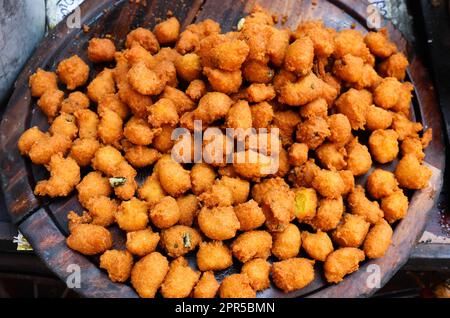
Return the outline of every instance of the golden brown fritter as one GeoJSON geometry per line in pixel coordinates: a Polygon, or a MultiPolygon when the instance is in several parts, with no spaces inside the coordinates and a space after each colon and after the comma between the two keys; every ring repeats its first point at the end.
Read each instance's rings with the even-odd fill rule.
{"type": "Polygon", "coordinates": [[[198,281],[200,277],[201,273],[192,269],[185,258],[179,257],[171,262],[169,270],[161,286],[161,295],[165,298],[184,298],[188,297],[198,281]]]}
{"type": "Polygon", "coordinates": [[[196,249],[197,246],[201,243],[202,239],[199,233],[193,228],[186,226],[180,225],[176,225],[168,229],[164,229],[161,233],[161,247],[166,251],[167,255],[175,258],[184,255],[189,252],[196,249]]]}
{"type": "Polygon", "coordinates": [[[129,252],[133,254],[141,257],[151,253],[155,251],[160,239],[160,235],[148,228],[142,230],[127,232],[126,237],[126,247],[129,252]]]}
{"type": "Polygon", "coordinates": [[[252,288],[250,278],[245,274],[232,274],[232,275],[225,277],[222,282],[220,286],[219,292],[220,298],[256,298],[256,291],[252,288]]]}
{"type": "Polygon", "coordinates": [[[383,211],[380,207],[378,201],[371,201],[366,197],[364,188],[359,185],[354,188],[354,190],[348,195],[348,202],[351,213],[357,215],[362,216],[368,223],[374,224],[381,220],[384,216],[383,211]]]}
{"type": "Polygon", "coordinates": [[[285,292],[285,293],[293,291],[304,288],[311,283],[314,279],[314,261],[304,258],[291,258],[282,261],[273,263],[271,271],[273,280],[276,286],[285,292]]]}
{"type": "Polygon", "coordinates": [[[384,256],[392,241],[393,230],[389,224],[383,219],[374,225],[370,230],[364,242],[363,249],[367,257],[372,259],[376,258],[380,258],[384,256]]]}
{"type": "Polygon", "coordinates": [[[46,166],[50,173],[50,178],[47,180],[39,181],[36,186],[34,192],[37,195],[42,196],[59,197],[68,195],[74,190],[76,185],[80,182],[80,168],[76,162],[76,161],[71,158],[65,158],[60,154],[56,154],[51,157],[49,164],[46,166]]]}
{"type": "Polygon", "coordinates": [[[324,264],[324,268],[325,276],[328,282],[333,283],[337,283],[343,280],[344,276],[349,274],[359,269],[359,262],[363,261],[365,258],[364,252],[359,249],[351,247],[344,247],[337,250],[329,254],[324,264]]]}
{"type": "Polygon", "coordinates": [[[82,254],[87,255],[93,255],[102,253],[111,248],[113,243],[111,234],[108,230],[103,227],[98,225],[88,224],[78,224],[75,226],[73,226],[70,234],[66,241],[67,245],[72,249],[82,254]]]}
{"type": "Polygon", "coordinates": [[[255,291],[260,291],[269,288],[270,284],[270,280],[269,277],[271,269],[271,264],[265,260],[260,258],[256,258],[247,262],[242,266],[241,273],[247,275],[250,281],[250,284],[255,291]]]}
{"type": "Polygon", "coordinates": [[[432,173],[431,169],[424,165],[420,163],[416,156],[410,154],[406,154],[399,162],[396,168],[395,172],[395,176],[398,181],[399,185],[405,188],[410,189],[422,189],[428,186],[428,182],[431,177],[432,173]]]}
{"type": "Polygon", "coordinates": [[[136,290],[140,297],[147,298],[154,298],[165,277],[169,270],[169,264],[166,257],[157,252],[154,252],[145,256],[135,263],[131,273],[131,283],[135,290],[136,290]]]}
{"type": "Polygon", "coordinates": [[[197,265],[199,269],[203,272],[208,271],[218,271],[223,270],[233,265],[231,250],[221,241],[212,241],[210,242],[204,242],[200,243],[199,249],[196,256],[197,260],[197,265]]]}
{"type": "Polygon", "coordinates": [[[315,233],[310,233],[306,231],[302,231],[302,246],[308,255],[315,260],[324,262],[329,254],[334,250],[332,242],[330,238],[327,233],[319,230],[315,233]]]}
{"type": "Polygon", "coordinates": [[[109,278],[114,282],[123,282],[127,281],[130,276],[133,265],[133,258],[131,254],[127,251],[113,250],[109,250],[100,256],[100,268],[105,269],[108,273],[109,278]]]}

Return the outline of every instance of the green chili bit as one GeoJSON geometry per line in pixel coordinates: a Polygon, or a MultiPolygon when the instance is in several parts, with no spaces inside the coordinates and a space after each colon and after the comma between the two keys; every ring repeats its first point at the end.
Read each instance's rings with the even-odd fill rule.
{"type": "Polygon", "coordinates": [[[190,248],[191,246],[191,240],[190,235],[189,233],[185,233],[183,236],[183,243],[185,248],[190,248]]]}
{"type": "Polygon", "coordinates": [[[295,197],[295,213],[296,217],[298,217],[303,214],[305,213],[307,201],[307,197],[306,197],[305,193],[299,192],[301,193],[297,193],[295,197]]]}
{"type": "Polygon", "coordinates": [[[121,186],[125,184],[127,180],[127,178],[123,177],[113,177],[109,179],[109,184],[110,182],[111,187],[115,188],[121,186]]]}

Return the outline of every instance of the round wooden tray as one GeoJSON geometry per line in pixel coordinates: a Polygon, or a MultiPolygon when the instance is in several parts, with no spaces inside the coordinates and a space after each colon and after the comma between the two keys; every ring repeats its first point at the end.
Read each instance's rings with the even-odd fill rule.
{"type": "MultiPolygon", "coordinates": [[[[53,70],[59,61],[76,53],[87,62],[86,51],[88,41],[95,36],[112,35],[117,45],[121,47],[128,32],[139,26],[153,28],[159,18],[165,18],[169,9],[181,21],[183,26],[208,18],[221,22],[223,31],[230,31],[251,9],[256,1],[222,0],[147,1],[147,6],[132,3],[128,0],[87,0],[81,7],[81,25],[87,25],[91,28],[87,34],[81,28],[69,28],[64,20],[43,40],[15,83],[15,90],[4,114],[0,129],[1,183],[11,218],[27,238],[36,252],[55,274],[65,281],[70,280],[73,269],[70,264],[78,265],[81,270],[81,286],[76,291],[84,297],[138,297],[128,285],[111,283],[105,272],[98,269],[98,257],[87,258],[67,248],[65,238],[68,233],[66,216],[69,210],[82,211],[75,194],[67,198],[55,199],[36,197],[33,190],[37,181],[49,177],[45,169],[31,164],[29,160],[20,155],[17,148],[17,141],[23,131],[34,125],[46,130],[48,126],[46,118],[36,106],[36,100],[31,98],[27,79],[38,67],[53,70]]],[[[407,54],[411,63],[408,74],[415,87],[415,98],[412,106],[414,115],[427,128],[432,126],[434,138],[427,150],[426,162],[432,167],[434,173],[429,187],[412,195],[408,216],[396,226],[391,246],[384,258],[364,262],[359,270],[337,285],[327,285],[317,264],[316,280],[304,289],[286,295],[274,287],[259,293],[258,297],[352,297],[369,296],[386,283],[406,261],[413,246],[422,232],[427,219],[427,213],[432,207],[442,185],[442,171],[446,162],[441,125],[441,117],[432,84],[422,64],[410,50],[400,33],[389,23],[381,19],[381,25],[388,28],[391,37],[401,50],[407,54]]],[[[295,28],[300,21],[311,19],[323,19],[326,25],[338,29],[354,27],[362,31],[366,31],[367,2],[354,0],[326,1],[265,0],[257,2],[276,13],[287,16],[286,26],[295,28]]],[[[123,235],[117,228],[112,227],[116,247],[124,246],[123,235]]],[[[92,65],[92,77],[98,70],[92,65]]]]}

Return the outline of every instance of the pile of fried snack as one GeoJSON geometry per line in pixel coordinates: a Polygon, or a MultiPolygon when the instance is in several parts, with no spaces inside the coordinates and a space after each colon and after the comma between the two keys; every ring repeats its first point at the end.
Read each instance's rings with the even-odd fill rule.
{"type": "MultiPolygon", "coordinates": [[[[392,225],[406,216],[409,201],[404,190],[426,188],[432,171],[423,165],[424,151],[431,139],[431,130],[422,133],[423,125],[409,120],[413,85],[404,81],[408,60],[389,39],[385,30],[363,34],[353,29],[338,31],[325,27],[321,21],[305,21],[295,30],[276,28],[272,14],[256,6],[234,32],[222,33],[219,23],[207,20],[190,25],[181,31],[179,21],[172,17],[158,24],[152,31],[139,27],[128,34],[124,50],[118,51],[110,38],[94,38],[89,42],[88,60],[108,66],[88,83],[91,69],[77,54],[58,63],[55,73],[39,69],[30,78],[31,95],[38,98],[37,105],[48,118],[51,127],[46,133],[34,126],[23,133],[18,144],[21,153],[29,157],[34,164],[45,165],[50,174],[50,179],[38,182],[34,192],[39,196],[64,197],[75,191],[84,210],[68,213],[70,235],[66,245],[85,255],[100,255],[100,265],[114,282],[130,283],[141,297],[154,297],[158,292],[165,297],[256,297],[256,293],[270,287],[270,277],[277,288],[287,293],[303,288],[312,282],[321,267],[327,282],[336,283],[357,269],[361,261],[382,257],[388,249],[393,235],[392,225]],[[280,128],[279,146],[259,156],[256,163],[211,163],[181,164],[171,159],[171,150],[177,142],[172,140],[171,133],[177,126],[193,130],[194,120],[201,120],[203,127],[219,127],[214,138],[202,142],[234,143],[224,133],[224,128],[280,128]],[[126,247],[113,249],[113,239],[108,227],[116,223],[126,236],[126,247]],[[260,165],[270,163],[272,151],[279,155],[279,170],[273,174],[262,173],[260,165]],[[220,284],[213,275],[234,265],[241,272],[224,277],[220,284]],[[398,158],[395,172],[372,168],[373,163],[387,164],[398,158]],[[136,181],[137,171],[145,167],[152,172],[140,186],[136,181]],[[355,178],[367,174],[366,186],[355,185],[355,178]],[[187,262],[188,254],[196,258],[196,269],[187,262]],[[81,177],[80,166],[89,171],[81,177]]],[[[244,151],[246,156],[259,150],[250,147],[244,151]]]]}

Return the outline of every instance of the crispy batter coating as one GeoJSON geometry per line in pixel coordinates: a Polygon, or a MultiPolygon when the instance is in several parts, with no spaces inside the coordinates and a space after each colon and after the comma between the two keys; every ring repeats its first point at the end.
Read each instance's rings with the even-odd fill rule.
{"type": "Polygon", "coordinates": [[[249,52],[249,47],[245,41],[239,40],[231,40],[219,44],[214,47],[209,54],[210,54],[213,65],[218,68],[225,71],[231,71],[240,70],[241,66],[246,59],[249,52]]]}
{"type": "Polygon", "coordinates": [[[422,124],[420,123],[410,121],[404,114],[398,114],[398,113],[393,115],[392,129],[394,129],[398,134],[398,140],[403,141],[405,138],[410,137],[418,137],[418,132],[422,130],[423,128],[422,124]]]}
{"type": "Polygon", "coordinates": [[[364,217],[356,214],[344,214],[342,222],[338,226],[332,234],[333,241],[338,244],[342,247],[357,247],[361,246],[369,230],[370,223],[366,221],[364,217]]]}
{"type": "Polygon", "coordinates": [[[276,232],[272,234],[273,239],[272,254],[280,260],[283,260],[297,256],[300,250],[301,244],[301,235],[300,231],[297,226],[291,223],[281,232],[276,232]]]}
{"type": "Polygon", "coordinates": [[[160,239],[159,233],[152,232],[151,228],[147,228],[142,230],[127,232],[126,237],[126,247],[129,252],[133,254],[141,257],[149,254],[155,251],[160,239]]]}
{"type": "Polygon", "coordinates": [[[49,132],[53,135],[59,134],[60,135],[64,135],[68,137],[72,140],[78,135],[78,128],[75,122],[75,116],[61,112],[59,116],[55,118],[55,119],[50,127],[49,132]]]}
{"type": "Polygon", "coordinates": [[[266,220],[265,216],[262,209],[261,209],[256,201],[252,200],[244,203],[239,204],[235,206],[234,211],[239,221],[240,225],[240,231],[247,231],[256,229],[263,225],[266,220]]]}
{"type": "Polygon", "coordinates": [[[122,138],[123,134],[123,121],[121,117],[117,113],[112,110],[108,109],[104,109],[100,114],[100,119],[98,127],[98,136],[102,142],[104,144],[117,145],[122,138]]]}
{"type": "Polygon", "coordinates": [[[295,217],[295,196],[293,191],[288,188],[273,188],[269,189],[261,199],[261,206],[266,217],[266,226],[270,232],[276,232],[283,231],[287,226],[295,217]]]}
{"type": "Polygon", "coordinates": [[[133,116],[125,125],[123,132],[123,135],[131,142],[136,145],[146,146],[151,144],[155,135],[159,133],[161,129],[152,129],[146,120],[133,116]]]}
{"type": "Polygon", "coordinates": [[[192,269],[189,265],[187,261],[184,257],[180,257],[171,262],[169,270],[161,286],[161,295],[165,298],[184,298],[188,297],[200,278],[201,273],[192,269]]]}
{"type": "Polygon", "coordinates": [[[345,189],[342,195],[345,196],[346,196],[354,189],[355,185],[355,178],[350,170],[340,170],[339,173],[343,181],[344,181],[345,189]]]}
{"type": "Polygon", "coordinates": [[[328,231],[335,229],[338,225],[345,210],[342,197],[337,198],[339,199],[335,199],[325,198],[320,200],[316,215],[311,221],[307,221],[313,228],[317,230],[328,231]]]}
{"type": "Polygon", "coordinates": [[[199,247],[196,258],[197,258],[197,266],[202,272],[207,271],[218,271],[223,270],[233,265],[231,250],[221,241],[212,241],[210,242],[202,242],[199,247]]]}
{"type": "Polygon", "coordinates": [[[349,120],[346,115],[340,114],[334,114],[327,117],[327,122],[329,126],[330,131],[330,135],[328,136],[328,140],[336,145],[343,146],[349,142],[352,138],[352,134],[351,129],[352,129],[351,124],[349,120]]]}
{"type": "MultiPolygon", "coordinates": [[[[380,199],[387,196],[391,194],[398,189],[398,183],[393,173],[388,171],[377,168],[368,177],[366,186],[369,193],[372,197],[376,199],[380,199]]],[[[408,164],[407,170],[413,168],[408,164]]]]}
{"type": "Polygon", "coordinates": [[[59,153],[52,156],[46,168],[50,171],[50,178],[47,180],[39,181],[35,188],[34,193],[39,196],[62,197],[66,196],[72,192],[80,181],[80,168],[76,162],[76,161],[71,158],[65,158],[59,153]]]}
{"type": "Polygon", "coordinates": [[[326,198],[338,198],[344,193],[345,189],[345,184],[340,175],[337,171],[323,170],[324,169],[317,171],[317,172],[313,180],[312,185],[316,191],[326,198]]]}
{"type": "Polygon", "coordinates": [[[166,196],[154,206],[151,208],[150,215],[151,222],[158,228],[163,229],[169,228],[177,223],[178,223],[180,217],[180,213],[178,205],[176,200],[172,197],[166,196]]]}
{"type": "Polygon", "coordinates": [[[20,137],[18,141],[18,146],[19,150],[22,155],[28,155],[31,149],[35,143],[42,139],[46,139],[46,134],[40,130],[37,126],[33,126],[35,127],[30,128],[23,133],[20,137]]]}
{"type": "Polygon", "coordinates": [[[314,47],[314,51],[315,55],[322,57],[326,57],[330,56],[333,52],[335,48],[334,37],[334,30],[324,27],[323,22],[318,20],[312,21],[306,21],[298,25],[294,35],[297,38],[306,36],[310,38],[313,43],[314,47]]]}
{"type": "Polygon", "coordinates": [[[122,119],[123,120],[127,119],[129,117],[130,111],[129,107],[121,100],[118,94],[109,94],[104,96],[99,100],[97,108],[97,111],[100,115],[104,110],[109,109],[113,111],[119,115],[122,119]]]}
{"type": "Polygon", "coordinates": [[[292,106],[301,106],[313,101],[321,97],[325,98],[329,104],[335,98],[338,92],[335,88],[328,84],[311,72],[311,73],[294,82],[287,81],[281,87],[279,95],[279,102],[292,106]]]}
{"type": "Polygon", "coordinates": [[[344,276],[351,273],[356,271],[359,267],[359,262],[363,261],[365,258],[364,252],[359,249],[351,247],[344,247],[337,250],[329,254],[324,264],[324,270],[326,279],[330,283],[337,283],[343,280],[344,276]]]}
{"type": "Polygon", "coordinates": [[[402,142],[400,146],[401,152],[404,157],[407,154],[411,154],[413,155],[421,162],[425,159],[425,154],[423,150],[423,144],[421,139],[416,137],[406,137],[402,142]]]}
{"type": "Polygon", "coordinates": [[[381,210],[379,205],[377,201],[371,201],[366,197],[364,189],[360,186],[356,186],[356,188],[349,194],[348,198],[348,202],[351,213],[364,217],[367,222],[374,224],[378,222],[383,216],[383,210],[381,210]]]}
{"type": "Polygon", "coordinates": [[[158,176],[154,173],[146,179],[142,185],[138,190],[139,198],[146,201],[150,205],[148,206],[153,206],[159,202],[162,198],[166,196],[166,193],[162,187],[159,181],[158,176]]]}
{"type": "Polygon", "coordinates": [[[83,178],[76,187],[78,194],[78,198],[81,204],[86,208],[90,199],[96,197],[103,196],[107,197],[111,195],[112,191],[112,188],[107,177],[103,177],[101,173],[97,171],[94,171],[89,173],[85,176],[83,178]]]}
{"type": "Polygon", "coordinates": [[[109,278],[114,282],[123,282],[127,281],[130,276],[133,265],[133,258],[131,254],[127,251],[113,250],[109,250],[100,256],[100,268],[105,269],[108,273],[109,278]]]}
{"type": "Polygon", "coordinates": [[[256,294],[255,290],[251,286],[249,277],[245,274],[233,274],[224,278],[220,286],[219,292],[220,298],[255,298],[256,294]]]}
{"type": "Polygon", "coordinates": [[[247,262],[242,266],[241,273],[247,275],[250,281],[250,284],[255,291],[260,291],[269,288],[270,284],[269,276],[271,269],[271,264],[265,260],[260,258],[256,258],[247,262]]]}
{"type": "Polygon", "coordinates": [[[307,145],[309,149],[315,149],[320,146],[331,133],[327,122],[324,118],[320,117],[312,117],[298,125],[298,129],[296,133],[296,140],[307,145]]]}
{"type": "Polygon", "coordinates": [[[158,128],[164,125],[168,125],[173,126],[177,124],[179,120],[179,118],[175,104],[169,99],[165,98],[160,98],[156,103],[149,107],[149,114],[148,121],[153,127],[158,128]]]}
{"type": "Polygon", "coordinates": [[[382,219],[384,215],[377,201],[371,201],[366,197],[364,188],[359,185],[354,188],[354,190],[348,195],[348,202],[351,213],[357,215],[364,217],[366,221],[372,224],[375,224],[382,219]]]}
{"type": "Polygon", "coordinates": [[[243,233],[236,238],[231,245],[232,253],[240,262],[245,263],[250,260],[255,258],[259,258],[266,259],[271,255],[272,241],[272,236],[268,232],[264,231],[249,231],[243,233]]]}
{"type": "Polygon", "coordinates": [[[202,66],[200,57],[194,53],[189,53],[182,56],[176,60],[175,65],[177,71],[177,75],[183,80],[189,82],[199,79],[202,73],[202,66]]]}
{"type": "Polygon", "coordinates": [[[416,156],[410,154],[406,154],[399,162],[396,168],[395,172],[395,176],[397,179],[400,186],[409,189],[422,189],[428,186],[428,182],[431,177],[432,173],[431,169],[424,165],[420,163],[416,156]]]}
{"type": "Polygon", "coordinates": [[[29,81],[29,85],[31,89],[31,95],[34,97],[41,97],[46,91],[53,90],[58,90],[57,79],[57,75],[53,72],[48,72],[38,67],[37,72],[30,76],[29,81]]]}
{"type": "Polygon", "coordinates": [[[87,87],[87,94],[91,100],[97,103],[106,96],[110,94],[115,94],[116,90],[113,75],[113,71],[107,68],[96,76],[87,87]]]}
{"type": "Polygon", "coordinates": [[[346,29],[338,32],[337,33],[334,39],[335,41],[335,49],[333,53],[335,58],[341,58],[347,54],[360,57],[367,63],[373,65],[375,60],[373,55],[371,55],[369,49],[364,42],[364,38],[362,34],[358,31],[353,29],[346,29]]]}
{"type": "Polygon", "coordinates": [[[111,234],[108,230],[101,226],[90,224],[78,224],[73,227],[71,232],[69,236],[66,240],[68,247],[82,254],[87,255],[93,255],[102,253],[111,248],[113,243],[111,234]]]}
{"type": "Polygon", "coordinates": [[[82,109],[74,112],[75,117],[77,121],[78,129],[78,134],[79,138],[88,138],[97,139],[98,134],[98,130],[99,118],[97,114],[92,111],[88,109],[82,109]]]}
{"type": "Polygon", "coordinates": [[[61,112],[63,112],[69,114],[73,114],[78,110],[85,109],[89,108],[90,102],[89,98],[83,93],[81,92],[75,91],[77,92],[70,93],[68,97],[61,102],[61,112]]]}
{"type": "Polygon", "coordinates": [[[144,49],[148,51],[152,54],[158,53],[160,47],[156,38],[154,34],[149,30],[142,28],[138,28],[128,33],[126,40],[126,48],[130,48],[136,43],[143,47],[144,49]]]}
{"type": "Polygon", "coordinates": [[[372,161],[371,156],[367,147],[367,146],[363,145],[359,143],[357,138],[355,138],[346,146],[347,154],[347,169],[351,171],[354,176],[359,176],[364,174],[368,172],[372,165],[372,161]]]}
{"type": "Polygon", "coordinates": [[[167,255],[175,258],[184,255],[189,252],[195,250],[198,245],[203,241],[198,231],[188,226],[176,225],[168,229],[164,229],[161,233],[161,247],[166,251],[167,255]]]}
{"type": "Polygon", "coordinates": [[[370,32],[365,36],[364,40],[369,49],[374,56],[381,58],[386,58],[390,56],[398,50],[395,44],[389,41],[387,29],[383,28],[376,32],[370,32]]]}
{"type": "Polygon", "coordinates": [[[314,261],[303,258],[292,258],[277,262],[273,263],[271,271],[273,280],[276,286],[285,292],[285,293],[293,291],[304,288],[311,283],[314,279],[314,261]]]}
{"type": "Polygon", "coordinates": [[[194,101],[197,101],[203,97],[206,93],[206,86],[205,82],[199,79],[194,79],[193,82],[192,80],[186,90],[186,93],[189,98],[194,101]]]}
{"type": "Polygon", "coordinates": [[[169,270],[169,264],[166,257],[157,252],[154,252],[145,256],[135,263],[131,273],[131,281],[132,285],[139,295],[140,297],[147,298],[154,298],[165,277],[169,270]]]}
{"type": "Polygon", "coordinates": [[[401,81],[405,79],[407,67],[409,66],[408,60],[403,53],[399,52],[390,56],[390,57],[383,61],[378,65],[378,70],[380,74],[384,77],[392,77],[396,78],[401,81]]]}
{"type": "Polygon", "coordinates": [[[152,105],[152,100],[150,96],[143,95],[134,90],[130,84],[126,80],[126,82],[117,87],[119,88],[118,93],[120,98],[131,110],[134,115],[142,118],[147,115],[146,111],[148,106],[152,105]]]}
{"type": "Polygon", "coordinates": [[[228,206],[229,207],[217,207],[210,209],[203,207],[199,212],[197,221],[200,228],[203,233],[209,238],[215,240],[226,240],[232,238],[236,235],[237,230],[240,228],[240,224],[232,207],[228,206]]]}
{"type": "Polygon", "coordinates": [[[381,207],[384,212],[384,216],[387,221],[391,224],[405,217],[407,213],[408,209],[409,201],[408,203],[408,198],[401,189],[395,190],[395,192],[388,196],[383,198],[381,201],[381,207]]]}
{"type": "Polygon", "coordinates": [[[86,209],[88,210],[90,215],[92,219],[91,224],[98,225],[102,226],[107,227],[114,223],[115,219],[115,214],[117,213],[118,205],[117,201],[105,196],[96,196],[88,199],[85,205],[86,209]]]}
{"type": "Polygon", "coordinates": [[[143,95],[156,95],[160,94],[163,90],[166,83],[161,79],[155,71],[150,69],[142,62],[139,62],[132,66],[128,73],[127,77],[130,84],[137,92],[143,95]]]}
{"type": "Polygon", "coordinates": [[[57,67],[57,73],[60,80],[66,85],[68,90],[73,90],[80,86],[82,86],[87,82],[89,75],[89,67],[78,55],[73,55],[73,56],[60,62],[57,67]]]}
{"type": "Polygon", "coordinates": [[[388,249],[392,241],[393,230],[389,224],[385,220],[381,220],[381,221],[374,225],[368,233],[363,245],[364,252],[368,258],[374,259],[383,257],[388,249]]]}
{"type": "Polygon", "coordinates": [[[317,173],[320,169],[320,167],[319,167],[315,164],[314,159],[309,159],[306,163],[299,167],[294,167],[293,181],[297,186],[301,187],[305,187],[309,188],[312,187],[312,183],[317,173]]]}
{"type": "Polygon", "coordinates": [[[172,160],[167,160],[162,162],[158,169],[158,175],[160,183],[163,189],[173,197],[177,197],[181,195],[187,191],[191,188],[191,182],[190,175],[189,171],[184,169],[180,164],[172,160]]]}
{"type": "Polygon", "coordinates": [[[105,38],[94,38],[89,41],[88,49],[87,51],[89,60],[95,63],[109,62],[113,61],[115,56],[116,50],[114,42],[109,39],[105,38]]]}
{"type": "Polygon", "coordinates": [[[198,195],[202,193],[211,189],[213,185],[216,178],[216,174],[213,168],[207,164],[203,163],[196,163],[191,170],[192,189],[195,194],[198,195]]]}
{"type": "Polygon", "coordinates": [[[252,116],[251,109],[247,101],[243,100],[239,100],[231,106],[226,116],[226,120],[225,125],[226,127],[230,128],[239,129],[237,128],[247,129],[252,127],[252,116]]]}
{"type": "Polygon", "coordinates": [[[209,272],[204,272],[201,277],[194,289],[193,292],[192,296],[195,298],[214,298],[216,295],[219,289],[220,285],[217,281],[214,276],[214,273],[211,271],[207,271],[209,272]]]}
{"type": "Polygon", "coordinates": [[[164,45],[170,44],[175,42],[177,39],[179,35],[180,29],[180,23],[176,17],[172,17],[156,25],[154,29],[154,33],[159,43],[159,44],[164,45]]]}
{"type": "Polygon", "coordinates": [[[300,108],[300,114],[302,118],[307,119],[313,117],[321,117],[325,118],[327,117],[328,107],[327,101],[323,98],[319,98],[315,100],[308,103],[300,108]]]}
{"type": "Polygon", "coordinates": [[[286,70],[296,73],[298,76],[302,76],[306,75],[311,71],[313,64],[314,52],[314,48],[312,40],[308,37],[300,37],[291,44],[289,46],[287,49],[284,61],[284,66],[286,70]]]}
{"type": "Polygon", "coordinates": [[[304,164],[308,159],[308,150],[309,150],[307,145],[303,143],[295,143],[290,146],[288,154],[289,156],[289,163],[294,166],[300,166],[304,164]]]}
{"type": "Polygon", "coordinates": [[[57,89],[51,89],[45,91],[41,96],[37,103],[38,106],[47,117],[50,122],[55,118],[60,110],[62,103],[64,99],[64,92],[57,89]]]}
{"type": "Polygon", "coordinates": [[[388,128],[391,126],[393,118],[392,113],[380,107],[378,107],[374,105],[370,105],[367,109],[366,118],[366,128],[371,131],[378,130],[378,129],[383,130],[388,128]]]}
{"type": "Polygon", "coordinates": [[[333,252],[334,248],[331,240],[327,233],[319,230],[315,233],[312,233],[305,231],[302,232],[302,246],[308,255],[315,260],[324,262],[329,254],[333,252]]]}
{"type": "Polygon", "coordinates": [[[346,149],[337,145],[337,144],[324,142],[321,146],[316,149],[316,154],[322,166],[327,169],[332,170],[338,171],[346,168],[347,164],[345,160],[347,154],[346,149]]]}
{"type": "Polygon", "coordinates": [[[290,110],[285,111],[278,111],[274,113],[273,123],[273,127],[278,127],[281,140],[284,147],[291,145],[293,142],[293,136],[297,126],[301,121],[300,117],[297,112],[290,110]]]}
{"type": "Polygon", "coordinates": [[[347,117],[350,122],[351,126],[353,130],[364,129],[364,125],[366,124],[366,116],[368,107],[372,104],[372,99],[371,95],[368,91],[364,90],[357,90],[351,87],[347,92],[341,95],[337,100],[335,105],[338,112],[343,114],[347,117]]]}
{"type": "Polygon", "coordinates": [[[125,149],[125,158],[133,167],[137,168],[141,168],[146,167],[152,165],[161,158],[161,154],[157,150],[143,146],[132,146],[125,149]]]}
{"type": "Polygon", "coordinates": [[[148,215],[148,204],[144,201],[142,201],[136,198],[132,198],[131,200],[127,201],[123,201],[120,205],[115,216],[117,223],[121,229],[128,232],[142,230],[146,228],[149,220],[148,215]]]}
{"type": "Polygon", "coordinates": [[[251,106],[252,122],[254,128],[267,128],[273,120],[274,114],[273,108],[269,103],[265,102],[262,102],[251,106]]]}
{"type": "Polygon", "coordinates": [[[385,130],[376,130],[372,132],[369,139],[369,143],[370,151],[374,159],[378,162],[384,164],[393,161],[397,156],[399,152],[399,147],[397,139],[398,139],[398,135],[396,131],[391,129],[385,130]]]}
{"type": "Polygon", "coordinates": [[[211,86],[215,91],[220,92],[226,94],[230,94],[238,92],[243,80],[242,78],[242,74],[240,70],[232,71],[225,71],[208,67],[204,67],[203,74],[207,77],[209,82],[211,86]]]}
{"type": "Polygon", "coordinates": [[[196,195],[190,194],[183,196],[176,199],[178,205],[180,213],[179,224],[188,226],[192,226],[193,223],[197,216],[200,204],[199,200],[196,195]]]}
{"type": "Polygon", "coordinates": [[[275,74],[274,70],[270,68],[267,64],[260,61],[254,60],[249,60],[244,63],[242,68],[243,76],[245,80],[251,83],[269,83],[273,78],[275,74]]]}

